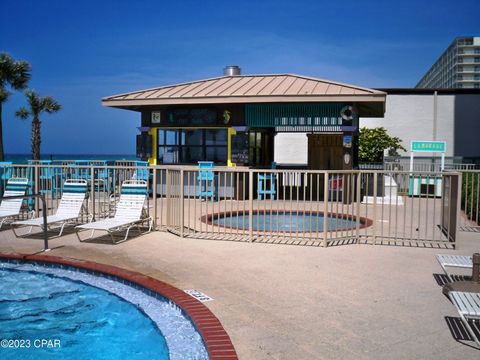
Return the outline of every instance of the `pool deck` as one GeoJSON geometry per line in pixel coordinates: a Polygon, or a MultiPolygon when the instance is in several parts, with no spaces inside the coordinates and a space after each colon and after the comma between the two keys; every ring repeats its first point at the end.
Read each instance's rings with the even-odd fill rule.
{"type": "MultiPolygon", "coordinates": [[[[461,232],[457,250],[395,246],[356,244],[328,247],[275,245],[262,243],[252,243],[181,238],[164,232],[153,232],[113,246],[107,238],[81,244],[73,234],[50,240],[51,250],[48,255],[88,260],[121,267],[151,276],[181,289],[197,289],[215,299],[205,304],[219,319],[229,334],[240,359],[479,359],[480,353],[471,341],[457,341],[449,328],[449,324],[460,324],[455,308],[442,293],[438,282],[444,278],[434,255],[438,253],[471,255],[475,251],[480,251],[480,233],[461,232]]],[[[42,251],[43,239],[16,239],[10,230],[0,231],[0,252],[13,252],[31,254],[42,251]]]]}

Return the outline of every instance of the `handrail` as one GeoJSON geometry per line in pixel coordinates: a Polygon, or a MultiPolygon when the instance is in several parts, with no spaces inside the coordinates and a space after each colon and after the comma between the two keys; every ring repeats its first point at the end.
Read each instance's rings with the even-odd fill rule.
{"type": "Polygon", "coordinates": [[[39,197],[41,199],[42,203],[43,224],[44,236],[44,251],[46,252],[50,250],[48,246],[47,220],[47,209],[45,197],[45,194],[41,193],[35,193],[37,194],[32,194],[13,196],[0,197],[0,201],[3,201],[5,199],[11,200],[16,199],[35,198],[39,197]]]}

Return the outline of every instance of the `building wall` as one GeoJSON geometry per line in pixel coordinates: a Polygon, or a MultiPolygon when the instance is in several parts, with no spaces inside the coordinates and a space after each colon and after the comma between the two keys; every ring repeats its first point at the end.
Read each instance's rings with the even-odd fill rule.
{"type": "Polygon", "coordinates": [[[308,160],[308,141],[306,133],[276,133],[274,140],[274,161],[279,164],[293,164],[306,165],[308,160]]]}
{"type": "MultiPolygon", "coordinates": [[[[434,94],[406,95],[402,94],[396,95],[392,95],[388,94],[386,101],[386,110],[384,118],[360,118],[360,126],[372,128],[375,127],[382,127],[386,128],[389,134],[400,138],[405,148],[409,150],[411,140],[438,140],[447,142],[447,156],[453,156],[455,99],[455,95],[445,95],[439,94],[437,97],[437,126],[436,137],[434,134],[434,94]]],[[[402,155],[410,154],[408,150],[407,153],[402,155]]]]}
{"type": "Polygon", "coordinates": [[[455,101],[455,152],[455,156],[472,157],[480,158],[480,94],[476,95],[472,94],[464,94],[460,95],[457,95],[455,101]]]}

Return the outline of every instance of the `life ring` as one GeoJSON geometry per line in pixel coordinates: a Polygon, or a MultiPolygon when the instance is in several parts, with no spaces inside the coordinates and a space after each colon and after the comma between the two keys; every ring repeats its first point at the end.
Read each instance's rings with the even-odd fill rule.
{"type": "Polygon", "coordinates": [[[346,121],[353,120],[357,115],[357,111],[356,107],[348,105],[344,107],[341,110],[340,114],[343,120],[348,120],[346,121]]]}

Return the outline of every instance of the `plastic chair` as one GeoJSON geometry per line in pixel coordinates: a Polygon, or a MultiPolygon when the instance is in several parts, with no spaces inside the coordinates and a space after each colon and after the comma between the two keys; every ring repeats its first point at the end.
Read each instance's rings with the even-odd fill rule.
{"type": "Polygon", "coordinates": [[[148,161],[135,161],[135,163],[136,169],[132,178],[132,179],[148,181],[150,177],[150,172],[148,168],[147,168],[149,165],[148,161]]]}
{"type": "Polygon", "coordinates": [[[197,196],[200,198],[204,197],[207,198],[209,197],[213,199],[215,196],[215,189],[214,182],[215,178],[213,170],[214,166],[214,162],[208,161],[199,161],[198,166],[199,168],[197,176],[197,196]]]}
{"type": "MultiPolygon", "coordinates": [[[[270,195],[272,200],[275,200],[276,190],[276,180],[277,176],[276,173],[266,173],[262,174],[258,174],[257,183],[257,196],[258,200],[262,200],[262,195],[270,195]],[[267,182],[269,182],[269,187],[267,187],[267,182]]],[[[276,163],[272,161],[271,166],[272,170],[276,169],[276,163]]]]}
{"type": "MultiPolygon", "coordinates": [[[[28,160],[28,165],[40,165],[39,172],[38,171],[39,176],[40,192],[45,193],[52,193],[52,196],[56,196],[57,190],[56,168],[50,166],[52,165],[52,160],[28,160]]],[[[29,177],[31,181],[31,184],[33,184],[33,171],[30,171],[29,177]]]]}

